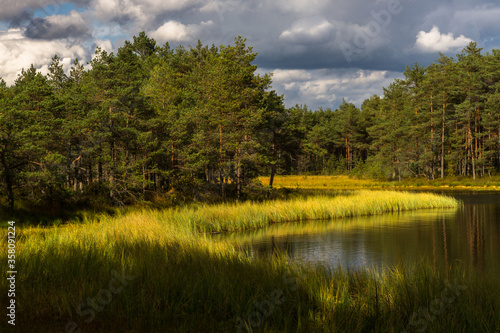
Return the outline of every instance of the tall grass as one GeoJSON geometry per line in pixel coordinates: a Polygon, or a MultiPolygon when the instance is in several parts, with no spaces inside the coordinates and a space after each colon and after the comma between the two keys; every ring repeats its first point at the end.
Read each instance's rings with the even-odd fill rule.
{"type": "MultiPolygon", "coordinates": [[[[328,270],[321,268],[307,268],[290,262],[279,254],[272,260],[250,257],[237,251],[230,243],[214,241],[202,235],[177,229],[175,224],[158,220],[158,215],[152,212],[139,212],[131,214],[93,221],[85,225],[71,225],[46,229],[32,227],[18,228],[17,329],[23,332],[64,332],[67,324],[72,322],[83,332],[222,332],[253,331],[313,332],[402,331],[416,332],[425,325],[429,332],[495,331],[500,323],[500,285],[496,279],[466,277],[461,267],[454,267],[444,274],[433,270],[431,264],[423,263],[410,267],[401,266],[383,271],[365,269],[360,271],[328,270]],[[108,301],[104,295],[117,271],[130,277],[127,284],[108,301]],[[88,313],[79,314],[77,310],[83,303],[83,311],[91,309],[91,301],[100,298],[106,302],[97,304],[93,321],[88,313]],[[460,288],[449,291],[449,283],[460,288]]],[[[0,275],[1,299],[6,302],[6,273],[3,269],[0,275]]],[[[0,329],[5,330],[6,320],[2,320],[0,329]]],[[[2,241],[2,251],[7,247],[2,241]]]]}
{"type": "MultiPolygon", "coordinates": [[[[17,225],[17,278],[16,283],[17,329],[23,332],[66,332],[77,326],[82,332],[189,332],[282,331],[287,332],[308,331],[415,331],[421,327],[412,325],[412,315],[439,298],[448,280],[468,287],[437,316],[425,319],[429,330],[438,332],[450,326],[456,331],[498,330],[500,302],[499,281],[466,277],[460,269],[451,271],[446,275],[432,270],[432,265],[424,263],[411,268],[399,267],[385,271],[364,270],[358,271],[329,270],[299,266],[278,253],[274,259],[253,257],[237,251],[229,242],[215,240],[200,231],[234,230],[261,226],[280,221],[345,216],[458,205],[453,199],[439,196],[384,192],[357,192],[339,197],[270,202],[260,205],[249,203],[238,205],[199,206],[160,211],[143,210],[112,217],[97,216],[89,218],[83,223],[45,228],[17,225]],[[130,277],[122,289],[115,293],[109,291],[117,275],[130,277]]],[[[3,269],[0,274],[0,288],[2,304],[7,304],[7,272],[3,269]]],[[[7,253],[7,241],[2,237],[1,253],[7,253]]],[[[2,320],[0,330],[5,332],[7,322],[2,320]]]]}
{"type": "Polygon", "coordinates": [[[334,230],[350,231],[364,229],[402,227],[415,224],[423,219],[436,221],[446,217],[450,218],[454,217],[457,209],[449,208],[443,209],[419,210],[395,213],[389,213],[378,215],[366,216],[362,216],[340,219],[307,221],[303,223],[277,223],[265,228],[242,232],[223,233],[212,236],[219,237],[237,244],[263,243],[271,237],[279,238],[296,235],[315,234],[321,234],[328,233],[334,230]]]}
{"type": "MultiPolygon", "coordinates": [[[[310,190],[344,190],[373,189],[422,190],[444,190],[448,191],[457,190],[494,191],[500,191],[500,176],[479,178],[475,182],[470,178],[448,177],[444,179],[436,179],[432,180],[421,178],[411,178],[400,181],[390,181],[370,179],[361,179],[351,178],[347,176],[334,176],[312,175],[302,176],[295,175],[291,176],[275,176],[273,186],[277,188],[284,188],[310,190]]],[[[264,186],[269,183],[269,177],[263,176],[258,178],[264,186]]]]}
{"type": "Polygon", "coordinates": [[[439,208],[452,208],[457,207],[461,204],[453,198],[434,194],[422,193],[410,193],[391,191],[370,191],[364,190],[334,197],[323,197],[319,196],[288,200],[267,201],[262,203],[250,202],[239,204],[204,205],[164,211],[156,217],[161,220],[176,224],[180,228],[187,228],[194,231],[209,232],[244,230],[265,227],[273,223],[319,219],[327,219],[380,214],[387,212],[396,212],[420,209],[439,208]]]}
{"type": "MultiPolygon", "coordinates": [[[[300,188],[301,189],[320,189],[324,190],[331,189],[370,189],[382,187],[382,185],[387,183],[387,182],[371,179],[357,179],[346,176],[338,176],[308,175],[306,176],[294,175],[288,176],[275,176],[273,183],[274,187],[300,188]]],[[[269,177],[262,176],[258,178],[262,184],[267,185],[269,182],[269,177]]]]}

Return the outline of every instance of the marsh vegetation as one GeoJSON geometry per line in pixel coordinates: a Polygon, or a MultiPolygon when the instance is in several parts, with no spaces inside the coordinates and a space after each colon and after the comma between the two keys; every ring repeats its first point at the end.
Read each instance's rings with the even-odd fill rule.
{"type": "MultiPolygon", "coordinates": [[[[213,234],[262,229],[277,224],[352,218],[423,209],[461,209],[462,204],[449,196],[424,193],[409,193],[401,190],[459,188],[498,190],[500,166],[499,51],[484,55],[474,42],[464,49],[457,59],[442,57],[429,67],[408,66],[404,78],[384,89],[384,97],[372,96],[359,108],[345,101],[335,110],[309,110],[305,105],[285,108],[284,99],[271,89],[271,75],[258,75],[254,52],[243,37],[236,37],[234,45],[181,47],[160,46],[143,32],[124,44],[115,55],[98,48],[88,67],[75,59],[68,76],[59,57],[54,55],[46,76],[33,67],[22,71],[12,87],[0,80],[0,222],[16,220],[18,328],[24,332],[273,331],[297,332],[324,331],[498,331],[500,327],[500,284],[495,276],[466,274],[464,266],[454,263],[439,271],[427,261],[381,269],[365,267],[351,270],[298,263],[279,250],[270,258],[254,256],[242,246],[213,234]]],[[[7,273],[2,269],[0,287],[6,302],[7,273]]],[[[3,236],[0,246],[4,254],[8,243],[3,236]]],[[[472,229],[481,227],[473,218],[472,229]]]]}
{"type": "MultiPolygon", "coordinates": [[[[50,227],[23,227],[18,229],[19,272],[21,277],[18,297],[20,316],[19,324],[27,331],[59,332],[68,327],[78,327],[82,332],[129,331],[328,331],[416,331],[425,327],[430,331],[475,331],[494,330],[498,328],[500,290],[496,279],[478,276],[466,276],[462,267],[453,265],[445,272],[437,271],[427,262],[381,270],[372,269],[350,270],[307,267],[291,261],[285,254],[277,253],[272,260],[250,256],[229,241],[215,239],[206,232],[263,227],[276,222],[382,213],[388,211],[436,207],[458,207],[460,203],[451,198],[427,194],[361,191],[338,196],[267,202],[261,206],[250,203],[239,205],[196,206],[166,210],[136,210],[114,216],[90,217],[82,223],[50,227]],[[109,293],[112,279],[125,281],[119,292],[109,293]]],[[[6,287],[5,272],[2,272],[2,290],[6,287]]]]}

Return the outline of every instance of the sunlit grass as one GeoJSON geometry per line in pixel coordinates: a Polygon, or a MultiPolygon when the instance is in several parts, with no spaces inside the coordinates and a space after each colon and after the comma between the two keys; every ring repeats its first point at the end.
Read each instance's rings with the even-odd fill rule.
{"type": "MultiPolygon", "coordinates": [[[[450,177],[443,179],[430,180],[422,178],[416,178],[404,179],[400,182],[369,179],[363,179],[351,178],[347,176],[334,176],[312,175],[302,176],[295,175],[291,176],[275,176],[273,184],[274,188],[283,188],[317,190],[376,189],[383,189],[412,190],[418,189],[423,190],[469,190],[500,191],[500,176],[479,178],[475,182],[470,178],[456,178],[450,177]]],[[[258,179],[266,186],[269,182],[269,177],[262,176],[258,179]]]]}
{"type": "MultiPolygon", "coordinates": [[[[293,176],[275,176],[273,183],[273,186],[278,188],[281,187],[307,189],[362,189],[379,187],[386,183],[380,181],[369,179],[356,179],[345,176],[332,176],[312,175],[303,176],[295,175],[293,176]]],[[[269,182],[269,177],[262,176],[258,178],[262,184],[267,185],[269,182]]]]}
{"type": "Polygon", "coordinates": [[[397,226],[412,225],[423,219],[428,220],[437,220],[438,218],[453,217],[456,213],[456,208],[445,208],[443,209],[419,210],[394,213],[389,213],[377,215],[337,219],[308,221],[304,223],[282,223],[274,224],[266,228],[262,228],[251,231],[225,233],[214,235],[214,237],[219,237],[237,244],[261,243],[266,239],[273,237],[280,237],[309,234],[324,234],[336,230],[348,231],[353,230],[379,228],[390,228],[397,226]]]}
{"type": "Polygon", "coordinates": [[[249,202],[237,204],[207,205],[188,207],[165,211],[156,217],[161,220],[173,222],[180,228],[186,228],[193,231],[212,232],[244,230],[265,227],[273,223],[319,219],[327,219],[380,214],[387,212],[396,212],[420,209],[441,208],[453,208],[461,205],[458,201],[450,197],[426,193],[410,193],[390,191],[368,191],[364,190],[334,197],[318,196],[298,199],[269,201],[261,203],[249,202]]]}
{"type": "MultiPolygon", "coordinates": [[[[446,272],[433,271],[431,264],[423,263],[411,267],[399,266],[382,271],[367,269],[348,271],[339,268],[332,271],[322,268],[306,268],[289,262],[286,257],[278,255],[272,259],[252,258],[235,250],[230,243],[215,241],[200,234],[175,229],[175,225],[160,220],[155,212],[136,212],[124,216],[92,221],[86,225],[74,225],[45,229],[35,227],[19,228],[18,243],[18,328],[25,332],[63,332],[68,322],[74,322],[82,332],[211,331],[215,332],[246,331],[245,325],[253,331],[416,331],[421,328],[419,310],[435,306],[444,293],[449,301],[442,312],[424,321],[429,332],[470,330],[474,331],[495,330],[500,314],[500,293],[498,281],[466,276],[460,266],[446,272]],[[113,271],[130,277],[127,285],[106,304],[98,304],[101,309],[89,323],[89,312],[79,314],[77,309],[83,304],[83,310],[91,310],[89,299],[97,299],[102,290],[108,290],[113,271]],[[457,295],[448,290],[447,280],[453,285],[464,286],[457,295]]],[[[6,272],[2,270],[0,287],[6,289],[6,272]]]]}
{"type": "MultiPolygon", "coordinates": [[[[495,281],[465,278],[462,270],[458,269],[445,274],[432,270],[432,265],[423,263],[414,267],[397,267],[384,271],[365,269],[359,271],[329,270],[322,268],[307,268],[291,262],[286,256],[279,254],[273,258],[255,258],[239,251],[229,242],[215,240],[200,231],[248,228],[286,220],[321,218],[335,214],[346,216],[442,206],[456,206],[457,202],[445,197],[402,193],[361,191],[344,196],[268,202],[261,205],[250,203],[238,205],[197,206],[162,211],[140,210],[112,217],[100,216],[90,217],[83,223],[45,228],[17,225],[17,279],[18,329],[24,332],[64,332],[67,324],[74,322],[82,332],[116,332],[207,331],[211,332],[260,331],[306,332],[319,331],[415,331],[420,327],[410,325],[411,316],[422,307],[429,307],[433,300],[440,297],[447,280],[467,286],[441,314],[428,323],[428,330],[438,332],[449,327],[459,330],[460,326],[475,331],[488,329],[494,332],[499,317],[500,297],[499,284],[495,281]],[[129,280],[120,292],[109,294],[110,282],[117,274],[129,276],[129,280]],[[99,298],[107,302],[98,303],[92,321],[90,315],[91,303],[99,298]],[[260,220],[259,224],[250,223],[253,218],[260,220]],[[113,299],[104,298],[107,292],[113,299]]],[[[0,286],[6,302],[7,272],[2,269],[0,286]]],[[[4,237],[0,249],[6,254],[7,244],[4,237]]]]}

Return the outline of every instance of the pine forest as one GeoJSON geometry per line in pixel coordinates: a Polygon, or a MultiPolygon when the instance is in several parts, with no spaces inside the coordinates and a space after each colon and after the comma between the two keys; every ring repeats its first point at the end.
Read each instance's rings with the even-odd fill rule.
{"type": "Polygon", "coordinates": [[[344,100],[336,110],[326,109],[311,110],[303,104],[286,109],[283,98],[272,89],[272,74],[258,75],[253,63],[257,55],[241,36],[235,39],[234,45],[216,47],[203,45],[200,41],[194,48],[159,46],[143,32],[112,54],[98,48],[88,65],[75,59],[70,72],[66,73],[58,56],[54,56],[47,75],[43,75],[33,67],[23,70],[12,87],[0,80],[0,188],[10,209],[18,199],[38,205],[61,205],[69,201],[90,204],[97,198],[106,198],[109,204],[118,206],[161,198],[190,198],[203,201],[209,198],[244,200],[261,185],[255,179],[262,174],[270,177],[264,188],[272,188],[275,175],[346,175],[398,181],[407,178],[423,178],[468,177],[472,179],[490,177],[500,172],[500,50],[485,53],[473,42],[454,58],[442,55],[426,68],[416,63],[407,67],[404,76],[383,89],[383,96],[375,95],[363,102],[360,108],[344,100]]]}

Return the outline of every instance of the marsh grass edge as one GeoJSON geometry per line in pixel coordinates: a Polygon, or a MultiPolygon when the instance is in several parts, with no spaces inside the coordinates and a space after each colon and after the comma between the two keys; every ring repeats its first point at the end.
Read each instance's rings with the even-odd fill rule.
{"type": "MultiPolygon", "coordinates": [[[[497,281],[466,276],[460,266],[452,267],[445,273],[433,270],[430,262],[407,267],[402,265],[382,271],[367,268],[359,271],[331,270],[320,267],[306,267],[292,262],[284,255],[277,253],[274,258],[252,258],[228,242],[214,240],[201,231],[211,230],[212,225],[200,222],[207,218],[215,219],[231,210],[251,216],[256,208],[249,204],[223,206],[176,209],[165,211],[143,210],[116,216],[100,216],[82,223],[48,228],[26,226],[20,228],[17,235],[19,280],[18,309],[18,327],[25,332],[64,332],[69,327],[75,327],[82,332],[143,332],[152,331],[263,332],[280,331],[286,332],[375,331],[417,331],[425,326],[428,331],[437,332],[450,328],[456,331],[494,329],[500,314],[500,292],[497,281]],[[439,303],[443,291],[455,286],[458,293],[445,291],[446,300],[439,303]],[[432,312],[436,304],[444,307],[432,312]],[[191,224],[181,226],[189,219],[191,224]],[[125,283],[115,284],[121,279],[125,283]]],[[[343,197],[321,198],[321,205],[310,198],[283,202],[268,202],[266,212],[288,212],[291,204],[302,202],[302,209],[316,212],[309,217],[332,213],[327,209],[336,203],[344,208],[350,202],[371,205],[379,200],[387,204],[386,209],[399,210],[414,208],[410,203],[422,200],[421,194],[378,192],[369,197],[361,191],[343,197]],[[400,201],[404,197],[413,197],[410,201],[400,201]]],[[[0,289],[7,290],[6,273],[2,270],[0,289]]],[[[246,220],[229,223],[229,217],[225,225],[240,227],[246,220]]],[[[451,199],[446,197],[430,195],[431,205],[436,205],[436,198],[451,199]]],[[[346,215],[353,213],[352,208],[340,212],[346,215]]],[[[2,241],[2,250],[6,249],[6,242],[2,241]]]]}

